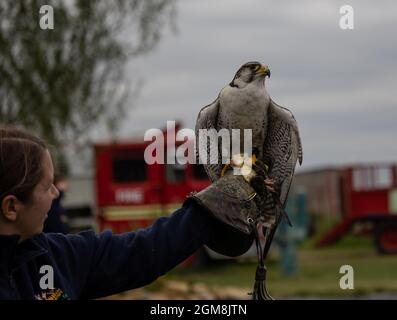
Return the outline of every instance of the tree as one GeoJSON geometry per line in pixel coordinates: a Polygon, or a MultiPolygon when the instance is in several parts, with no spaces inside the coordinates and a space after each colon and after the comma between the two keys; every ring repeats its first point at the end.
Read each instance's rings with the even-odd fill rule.
{"type": "Polygon", "coordinates": [[[131,86],[125,84],[123,71],[126,62],[130,59],[151,50],[159,40],[165,23],[171,22],[175,9],[174,0],[15,0],[0,2],[0,122],[19,125],[32,129],[45,138],[53,145],[58,148],[75,143],[79,139],[86,136],[94,125],[113,129],[123,114],[126,99],[131,90],[131,86]],[[40,7],[47,4],[53,8],[54,18],[54,29],[44,30],[40,28],[40,7]]]}

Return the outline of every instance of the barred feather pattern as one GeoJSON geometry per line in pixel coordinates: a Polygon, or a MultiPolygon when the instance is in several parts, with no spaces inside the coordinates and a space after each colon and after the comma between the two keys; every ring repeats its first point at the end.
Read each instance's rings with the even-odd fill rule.
{"type": "Polygon", "coordinates": [[[219,110],[219,97],[214,102],[202,108],[198,116],[196,123],[195,131],[196,137],[196,162],[199,163],[200,157],[202,158],[201,152],[206,152],[208,158],[210,157],[208,164],[204,163],[204,168],[208,176],[212,182],[216,181],[221,176],[222,165],[221,152],[219,148],[219,143],[215,146],[210,144],[209,140],[203,141],[199,138],[199,130],[202,129],[217,129],[216,127],[219,110]],[[217,159],[212,159],[217,155],[217,159]],[[213,150],[213,148],[217,148],[217,150],[213,150]]]}
{"type": "Polygon", "coordinates": [[[264,153],[272,158],[274,162],[272,170],[269,174],[269,177],[273,179],[275,188],[279,193],[280,197],[280,201],[283,207],[285,206],[294,173],[297,160],[301,163],[303,154],[297,125],[295,119],[292,114],[288,109],[279,106],[272,101],[269,109],[268,120],[268,129],[264,146],[264,153]]]}

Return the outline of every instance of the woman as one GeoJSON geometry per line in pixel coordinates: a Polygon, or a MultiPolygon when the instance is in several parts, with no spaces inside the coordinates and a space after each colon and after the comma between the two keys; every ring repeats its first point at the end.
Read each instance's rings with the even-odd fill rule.
{"type": "Polygon", "coordinates": [[[180,263],[204,244],[223,254],[234,255],[242,254],[251,246],[252,238],[250,232],[241,232],[241,221],[245,221],[247,217],[240,214],[239,210],[235,211],[236,204],[229,208],[224,205],[219,211],[219,203],[228,203],[234,201],[223,199],[223,193],[218,190],[222,183],[222,177],[219,184],[190,197],[184,206],[168,217],[160,218],[149,228],[114,236],[109,230],[97,235],[91,230],[76,235],[50,234],[43,234],[43,225],[54,199],[60,195],[54,184],[54,169],[49,148],[44,141],[29,133],[12,127],[0,128],[0,299],[82,299],[103,297],[148,284],[180,263]],[[216,199],[216,209],[210,199],[216,199]],[[237,229],[232,224],[239,221],[237,229]]]}

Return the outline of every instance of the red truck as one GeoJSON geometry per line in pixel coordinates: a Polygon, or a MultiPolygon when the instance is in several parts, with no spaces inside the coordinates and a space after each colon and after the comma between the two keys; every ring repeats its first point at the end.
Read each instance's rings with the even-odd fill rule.
{"type": "MultiPolygon", "coordinates": [[[[181,206],[187,195],[193,191],[199,191],[210,184],[202,165],[186,164],[146,164],[144,157],[145,150],[151,142],[145,142],[143,136],[124,142],[120,141],[114,142],[98,143],[94,145],[95,159],[95,175],[96,197],[98,225],[100,230],[110,229],[117,234],[149,226],[159,217],[169,215],[181,206]]],[[[167,141],[166,134],[164,130],[164,141],[167,141]]],[[[178,142],[176,147],[182,143],[178,142]]]]}
{"type": "Polygon", "coordinates": [[[201,165],[181,164],[146,164],[144,157],[144,151],[148,144],[141,141],[131,141],[123,143],[95,144],[96,182],[96,200],[99,212],[98,216],[101,229],[109,228],[118,233],[148,226],[157,218],[171,213],[182,205],[183,201],[190,192],[200,190],[209,185],[209,181],[201,165]]]}

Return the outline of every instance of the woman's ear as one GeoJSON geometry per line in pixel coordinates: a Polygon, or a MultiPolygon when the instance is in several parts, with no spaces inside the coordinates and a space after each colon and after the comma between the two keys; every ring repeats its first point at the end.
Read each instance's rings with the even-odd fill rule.
{"type": "Polygon", "coordinates": [[[2,200],[1,205],[1,213],[7,221],[11,222],[16,221],[17,217],[17,208],[19,204],[19,200],[13,195],[8,195],[2,200]]]}

